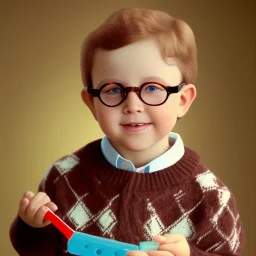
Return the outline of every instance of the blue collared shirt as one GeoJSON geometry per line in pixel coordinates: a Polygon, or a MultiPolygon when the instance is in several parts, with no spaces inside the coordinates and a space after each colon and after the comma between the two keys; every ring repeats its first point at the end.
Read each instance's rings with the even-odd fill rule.
{"type": "Polygon", "coordinates": [[[104,136],[101,142],[101,148],[104,156],[109,163],[115,167],[121,169],[126,170],[143,173],[148,173],[158,171],[168,167],[174,164],[181,159],[185,151],[183,142],[179,134],[171,132],[169,135],[169,141],[174,140],[174,144],[170,148],[169,150],[146,165],[138,168],[136,168],[132,162],[122,157],[114,148],[111,144],[107,136],[104,136]]]}

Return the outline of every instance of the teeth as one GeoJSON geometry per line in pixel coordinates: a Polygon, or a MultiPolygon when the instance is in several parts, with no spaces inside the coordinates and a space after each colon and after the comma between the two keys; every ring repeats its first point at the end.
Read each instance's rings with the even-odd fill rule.
{"type": "Polygon", "coordinates": [[[143,126],[145,124],[130,124],[130,125],[135,127],[136,126],[143,126]]]}

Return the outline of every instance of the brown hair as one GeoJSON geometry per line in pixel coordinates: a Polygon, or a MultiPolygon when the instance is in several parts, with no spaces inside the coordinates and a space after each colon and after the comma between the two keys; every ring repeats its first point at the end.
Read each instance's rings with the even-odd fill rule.
{"type": "Polygon", "coordinates": [[[117,49],[135,42],[141,40],[152,37],[159,43],[161,53],[164,59],[168,63],[168,57],[174,57],[183,75],[183,82],[195,84],[197,73],[197,53],[194,35],[191,29],[184,21],[170,17],[167,13],[160,11],[148,9],[130,8],[124,8],[114,12],[95,30],[90,33],[85,39],[82,45],[81,58],[81,67],[82,79],[84,86],[88,86],[91,81],[91,73],[94,55],[97,48],[100,48],[106,50],[112,50],[117,49]]]}

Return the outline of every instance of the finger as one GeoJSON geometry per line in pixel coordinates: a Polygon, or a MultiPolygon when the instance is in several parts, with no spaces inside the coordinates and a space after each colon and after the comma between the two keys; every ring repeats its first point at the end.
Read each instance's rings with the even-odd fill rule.
{"type": "Polygon", "coordinates": [[[57,205],[52,202],[47,203],[45,206],[47,206],[50,210],[54,212],[58,209],[57,205]]]}
{"type": "Polygon", "coordinates": [[[153,237],[153,240],[158,243],[161,244],[169,243],[167,240],[167,238],[165,236],[157,235],[153,237]]]}
{"type": "Polygon", "coordinates": [[[26,209],[29,203],[29,200],[27,198],[23,198],[20,200],[18,214],[21,215],[19,216],[23,218],[25,214],[26,209]]]}
{"type": "Polygon", "coordinates": [[[26,210],[29,204],[30,200],[34,197],[34,193],[30,191],[26,191],[23,195],[22,200],[21,198],[19,206],[19,210],[18,214],[22,217],[24,217],[26,213],[26,210]]]}
{"type": "Polygon", "coordinates": [[[45,227],[47,225],[51,222],[49,221],[44,221],[44,217],[46,213],[49,209],[47,206],[43,206],[41,207],[40,207],[38,211],[36,213],[33,219],[33,222],[39,224],[39,225],[43,225],[43,223],[45,227]]]}
{"type": "Polygon", "coordinates": [[[33,219],[35,215],[39,208],[46,204],[50,201],[50,198],[44,193],[38,193],[32,198],[26,210],[25,214],[28,215],[30,219],[33,219]]]}
{"type": "Polygon", "coordinates": [[[173,256],[175,255],[167,251],[157,250],[159,251],[152,251],[147,253],[148,255],[149,256],[173,256]]]}
{"type": "Polygon", "coordinates": [[[189,251],[189,247],[188,249],[187,246],[184,246],[184,243],[180,242],[179,243],[165,244],[159,246],[159,250],[166,251],[173,254],[174,255],[179,255],[179,254],[183,255],[182,251],[183,253],[184,251],[184,255],[188,255],[188,253],[185,254],[186,251],[189,251]]]}
{"type": "Polygon", "coordinates": [[[148,256],[148,254],[142,251],[129,251],[126,256],[148,256]]]}
{"type": "Polygon", "coordinates": [[[45,202],[45,204],[49,202],[50,200],[50,199],[46,193],[42,192],[38,192],[30,201],[29,207],[33,208],[37,206],[41,201],[45,202]]]}
{"type": "Polygon", "coordinates": [[[154,241],[161,243],[159,244],[172,243],[178,243],[178,242],[186,240],[186,239],[183,235],[179,234],[166,234],[162,236],[156,236],[154,237],[154,241]]]}
{"type": "Polygon", "coordinates": [[[30,191],[26,191],[23,195],[23,198],[27,198],[29,201],[33,198],[35,194],[34,193],[30,191]]]}
{"type": "Polygon", "coordinates": [[[165,234],[164,237],[166,237],[167,241],[171,243],[178,243],[178,242],[186,240],[185,236],[181,234],[165,234]]]}

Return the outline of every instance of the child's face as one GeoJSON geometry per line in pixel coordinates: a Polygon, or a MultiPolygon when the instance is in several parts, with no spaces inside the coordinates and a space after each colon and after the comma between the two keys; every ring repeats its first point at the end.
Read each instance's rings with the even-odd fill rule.
{"type": "MultiPolygon", "coordinates": [[[[183,116],[186,111],[183,105],[182,97],[184,88],[179,93],[171,94],[168,99],[164,104],[157,106],[149,106],[142,102],[134,92],[130,92],[123,103],[115,107],[110,107],[106,106],[95,96],[89,106],[104,133],[108,136],[112,144],[120,153],[125,151],[134,152],[158,152],[165,151],[168,146],[168,135],[175,125],[177,118],[183,116]],[[127,125],[135,123],[146,124],[136,128],[127,125]]],[[[166,64],[161,55],[158,46],[154,40],[150,39],[134,43],[116,50],[108,51],[98,49],[95,55],[93,64],[92,75],[93,88],[98,89],[106,82],[120,82],[126,87],[132,86],[139,87],[142,83],[156,81],[168,86],[174,86],[179,85],[182,81],[182,76],[180,71],[177,66],[166,64]]],[[[192,85],[186,85],[187,88],[192,85]]]]}

